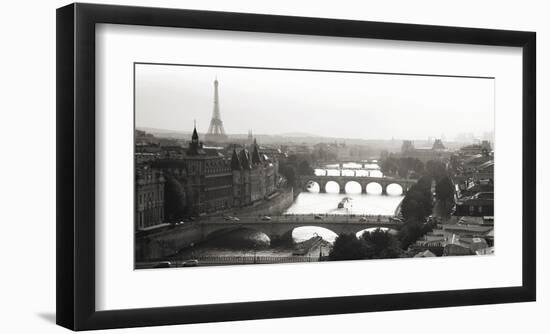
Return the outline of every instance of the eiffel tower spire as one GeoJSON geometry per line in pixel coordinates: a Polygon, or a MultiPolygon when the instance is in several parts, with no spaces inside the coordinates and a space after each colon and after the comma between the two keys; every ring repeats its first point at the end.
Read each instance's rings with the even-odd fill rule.
{"type": "Polygon", "coordinates": [[[219,106],[218,86],[218,82],[217,77],[214,82],[214,101],[212,117],[208,131],[205,137],[205,140],[208,141],[222,142],[227,140],[227,136],[225,132],[221,118],[219,106]]]}

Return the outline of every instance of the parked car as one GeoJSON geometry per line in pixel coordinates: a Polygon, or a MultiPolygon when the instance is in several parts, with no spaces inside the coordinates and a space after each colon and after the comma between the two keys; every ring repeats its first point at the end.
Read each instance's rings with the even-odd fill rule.
{"type": "Polygon", "coordinates": [[[273,219],[269,216],[263,216],[261,219],[261,220],[266,221],[270,221],[273,219]]]}
{"type": "Polygon", "coordinates": [[[195,259],[191,259],[191,260],[184,261],[182,265],[184,267],[191,267],[198,266],[199,262],[199,261],[195,259]]]}
{"type": "Polygon", "coordinates": [[[168,268],[172,267],[172,263],[169,261],[164,261],[160,262],[154,265],[153,268],[168,268]]]}
{"type": "Polygon", "coordinates": [[[315,215],[314,218],[315,219],[319,220],[323,220],[323,217],[319,215],[315,215]]]}

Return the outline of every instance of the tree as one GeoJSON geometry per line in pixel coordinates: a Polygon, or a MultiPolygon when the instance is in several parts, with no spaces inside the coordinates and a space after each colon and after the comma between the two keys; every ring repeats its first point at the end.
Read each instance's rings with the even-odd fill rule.
{"type": "Polygon", "coordinates": [[[296,172],[295,168],[291,165],[285,164],[286,165],[281,165],[279,172],[286,178],[288,185],[292,187],[296,185],[296,172]]]}
{"type": "Polygon", "coordinates": [[[447,175],[439,181],[436,186],[436,196],[437,202],[434,211],[438,216],[445,220],[449,219],[453,208],[455,203],[455,197],[454,199],[455,192],[454,185],[451,179],[447,175]]]}
{"type": "Polygon", "coordinates": [[[427,190],[431,192],[432,180],[431,176],[425,175],[418,179],[417,184],[420,187],[425,190],[427,190]]]}
{"type": "Polygon", "coordinates": [[[398,257],[402,253],[399,247],[399,242],[389,231],[385,231],[379,228],[373,231],[363,233],[362,238],[365,242],[369,250],[368,253],[368,258],[394,258],[398,257]]]}
{"type": "Polygon", "coordinates": [[[171,219],[179,219],[185,216],[187,203],[186,199],[186,195],[184,187],[178,179],[167,173],[165,175],[166,180],[165,187],[165,192],[164,196],[165,202],[165,214],[166,218],[171,219]]]}
{"type": "Polygon", "coordinates": [[[340,234],[336,239],[329,255],[329,259],[333,261],[344,260],[351,260],[366,259],[371,252],[367,246],[363,239],[358,239],[355,234],[340,234]]]}
{"type": "Polygon", "coordinates": [[[423,222],[432,212],[432,205],[431,190],[426,188],[424,185],[417,183],[412,186],[406,194],[401,204],[401,208],[402,214],[406,221],[412,221],[423,222]]]}
{"type": "Polygon", "coordinates": [[[446,166],[443,162],[434,160],[431,160],[426,163],[426,174],[430,176],[437,182],[442,178],[446,176],[447,176],[447,170],[446,166]]]}
{"type": "Polygon", "coordinates": [[[428,233],[432,231],[432,228],[430,224],[419,222],[411,221],[404,224],[399,231],[398,235],[398,239],[400,243],[402,249],[406,250],[412,243],[416,242],[419,238],[428,233]]]}
{"type": "Polygon", "coordinates": [[[447,176],[444,176],[436,185],[435,191],[436,193],[436,199],[440,201],[453,201],[454,203],[454,196],[455,192],[454,185],[451,179],[447,176]]]}
{"type": "Polygon", "coordinates": [[[397,174],[401,177],[408,177],[412,173],[417,174],[422,174],[424,171],[424,164],[419,159],[410,157],[404,157],[396,158],[391,155],[381,161],[380,166],[382,172],[387,175],[392,175],[397,174]]]}
{"type": "Polygon", "coordinates": [[[302,160],[298,166],[298,174],[301,175],[314,175],[314,170],[306,160],[302,160]]]}
{"type": "Polygon", "coordinates": [[[385,159],[381,161],[380,165],[380,169],[384,175],[392,175],[396,173],[398,168],[397,165],[398,167],[397,159],[390,155],[385,159]]]}

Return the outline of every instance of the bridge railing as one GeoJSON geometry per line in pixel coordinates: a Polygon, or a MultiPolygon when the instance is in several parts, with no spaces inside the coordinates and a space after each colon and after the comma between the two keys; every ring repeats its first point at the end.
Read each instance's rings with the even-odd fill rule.
{"type": "Polygon", "coordinates": [[[233,225],[256,223],[261,223],[265,224],[276,223],[307,223],[316,224],[339,223],[369,223],[374,224],[378,223],[385,224],[392,224],[399,225],[401,222],[395,219],[394,215],[379,215],[369,214],[365,215],[357,214],[284,214],[286,215],[271,216],[267,220],[265,215],[251,216],[239,216],[239,220],[237,221],[226,220],[222,218],[216,218],[212,217],[204,218],[198,221],[199,224],[204,223],[235,224],[233,225]]]}
{"type": "Polygon", "coordinates": [[[194,259],[198,260],[199,264],[207,265],[222,264],[262,264],[285,263],[292,263],[315,262],[319,262],[319,257],[301,256],[199,256],[194,258],[194,259]]]}
{"type": "Polygon", "coordinates": [[[303,182],[311,181],[315,181],[319,179],[340,180],[346,179],[347,180],[351,179],[356,180],[368,180],[374,182],[379,182],[377,181],[388,183],[415,183],[419,180],[411,178],[398,178],[386,176],[379,176],[381,177],[373,176],[365,176],[359,175],[355,176],[347,175],[311,175],[307,176],[300,176],[303,182]]]}
{"type": "Polygon", "coordinates": [[[391,215],[387,215],[365,214],[331,214],[327,213],[321,214],[302,214],[296,213],[298,214],[285,214],[280,216],[287,217],[313,217],[317,216],[322,217],[340,217],[345,218],[343,217],[352,218],[363,218],[361,217],[370,218],[387,218],[394,217],[391,215]]]}

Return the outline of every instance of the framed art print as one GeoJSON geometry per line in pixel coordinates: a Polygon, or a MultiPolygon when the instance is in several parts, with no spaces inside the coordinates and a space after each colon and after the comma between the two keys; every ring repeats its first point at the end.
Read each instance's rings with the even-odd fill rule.
{"type": "Polygon", "coordinates": [[[72,4],[57,10],[57,323],[75,330],[191,323],[529,301],[535,300],[535,32],[527,32],[219,12],[81,4],[72,4]]]}

